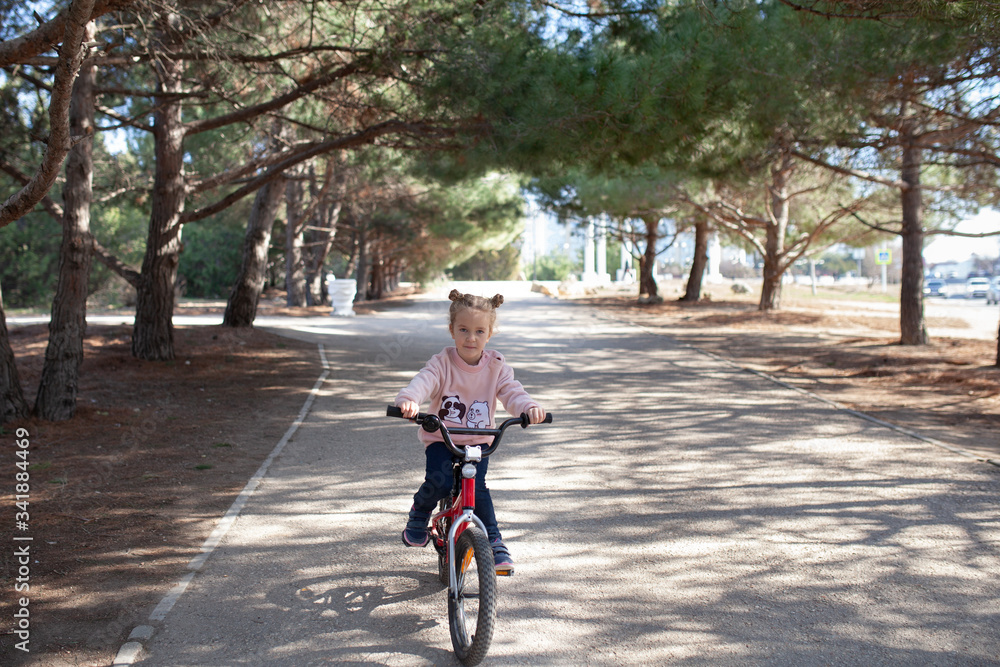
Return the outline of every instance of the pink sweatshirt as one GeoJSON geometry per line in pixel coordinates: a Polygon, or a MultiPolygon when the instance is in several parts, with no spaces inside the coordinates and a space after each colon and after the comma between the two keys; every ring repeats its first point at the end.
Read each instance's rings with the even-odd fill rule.
{"type": "MultiPolygon", "coordinates": [[[[532,407],[540,407],[514,378],[513,371],[498,351],[485,350],[478,364],[473,367],[460,358],[456,347],[448,347],[433,356],[406,387],[399,392],[396,398],[396,404],[406,399],[421,404],[429,398],[431,412],[439,415],[447,426],[451,425],[475,428],[494,428],[497,398],[511,415],[518,416],[532,407]]],[[[455,444],[490,444],[493,436],[457,435],[451,437],[455,444]]],[[[426,445],[442,440],[439,432],[429,433],[419,428],[419,438],[426,445]]]]}

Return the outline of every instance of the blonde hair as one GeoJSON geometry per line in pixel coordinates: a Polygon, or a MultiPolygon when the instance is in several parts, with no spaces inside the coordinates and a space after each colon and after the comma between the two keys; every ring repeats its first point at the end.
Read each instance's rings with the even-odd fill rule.
{"type": "Polygon", "coordinates": [[[463,309],[470,309],[484,312],[489,315],[490,332],[492,336],[496,320],[496,310],[504,301],[504,297],[498,293],[491,298],[487,298],[471,294],[463,294],[454,288],[449,294],[449,298],[452,303],[449,310],[449,326],[453,326],[459,312],[463,309]]]}

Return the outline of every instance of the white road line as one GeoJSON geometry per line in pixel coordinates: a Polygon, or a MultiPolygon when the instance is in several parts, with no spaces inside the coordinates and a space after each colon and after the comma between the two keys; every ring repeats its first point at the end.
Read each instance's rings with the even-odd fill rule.
{"type": "MultiPolygon", "coordinates": [[[[323,345],[319,344],[318,349],[323,371],[315,383],[297,417],[256,472],[250,479],[200,548],[200,553],[189,562],[186,569],[191,570],[181,577],[161,600],[150,614],[149,620],[153,622],[161,622],[174,606],[195,576],[220,543],[266,474],[271,465],[307,417],[318,393],[330,373],[330,368],[323,345]]],[[[113,667],[123,667],[134,664],[143,654],[144,646],[143,641],[150,639],[155,631],[152,626],[142,625],[133,630],[128,641],[119,650],[113,662],[113,667]]]]}

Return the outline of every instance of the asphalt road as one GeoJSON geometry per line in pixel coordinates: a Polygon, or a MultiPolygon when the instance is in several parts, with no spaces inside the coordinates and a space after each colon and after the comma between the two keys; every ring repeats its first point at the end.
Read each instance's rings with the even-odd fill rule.
{"type": "MultiPolygon", "coordinates": [[[[490,480],[501,525],[518,566],[516,577],[501,581],[497,630],[485,665],[1000,665],[1000,469],[964,458],[842,412],[658,335],[598,317],[587,308],[523,294],[504,304],[492,346],[504,352],[528,390],[556,415],[556,424],[512,432],[491,463],[490,480]]],[[[412,424],[383,417],[385,406],[429,357],[448,344],[444,300],[427,300],[377,315],[301,323],[284,333],[322,343],[332,370],[303,424],[281,453],[221,543],[147,643],[143,665],[453,665],[444,591],[437,582],[433,550],[404,548],[399,537],[412,496],[422,477],[423,455],[412,424]]]]}

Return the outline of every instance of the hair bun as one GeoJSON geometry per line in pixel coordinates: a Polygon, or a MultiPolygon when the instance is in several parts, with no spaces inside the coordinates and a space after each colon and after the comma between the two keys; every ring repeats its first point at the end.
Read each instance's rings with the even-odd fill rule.
{"type": "Polygon", "coordinates": [[[449,300],[454,301],[460,301],[464,299],[464,295],[456,289],[453,289],[449,294],[449,300]]]}
{"type": "Polygon", "coordinates": [[[496,294],[490,301],[494,309],[500,307],[504,302],[504,297],[500,294],[496,294]]]}

